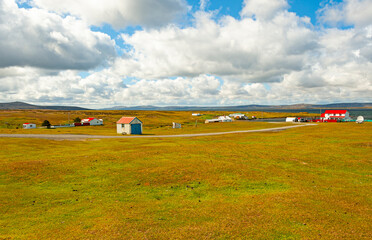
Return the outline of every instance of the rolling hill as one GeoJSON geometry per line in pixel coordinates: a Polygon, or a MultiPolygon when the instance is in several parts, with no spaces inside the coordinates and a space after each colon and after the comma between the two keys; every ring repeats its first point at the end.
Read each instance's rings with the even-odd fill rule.
{"type": "Polygon", "coordinates": [[[0,109],[12,109],[16,110],[21,109],[36,109],[55,110],[90,110],[86,108],[77,107],[73,106],[46,106],[34,105],[22,102],[10,102],[8,103],[0,103],[0,109]]]}

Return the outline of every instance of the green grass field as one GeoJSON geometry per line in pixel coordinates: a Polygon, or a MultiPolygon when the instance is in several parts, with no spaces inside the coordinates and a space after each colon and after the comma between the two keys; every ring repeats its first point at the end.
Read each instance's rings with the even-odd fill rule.
{"type": "Polygon", "coordinates": [[[164,139],[111,139],[76,141],[57,141],[37,139],[0,139],[1,148],[0,157],[0,239],[372,239],[372,124],[338,123],[325,123],[312,126],[271,133],[253,133],[203,137],[164,139]]]}
{"type": "MultiPolygon", "coordinates": [[[[31,133],[44,134],[77,134],[100,135],[117,135],[116,130],[116,122],[123,116],[137,116],[143,123],[143,133],[146,135],[165,135],[178,134],[201,133],[241,130],[247,130],[274,127],[271,123],[259,122],[253,124],[250,122],[238,121],[231,123],[222,123],[204,124],[205,119],[210,119],[222,115],[227,115],[233,112],[203,112],[204,115],[197,117],[191,115],[192,112],[182,111],[62,111],[40,110],[2,110],[0,113],[0,133],[27,134],[31,133]],[[104,126],[89,126],[68,128],[48,129],[22,129],[22,124],[26,122],[36,123],[39,128],[44,120],[49,120],[52,125],[64,124],[68,122],[68,114],[70,114],[70,122],[77,117],[84,118],[91,117],[102,118],[104,121],[104,126]],[[172,122],[177,122],[182,124],[182,129],[172,129],[172,122]]],[[[298,113],[273,113],[247,112],[247,116],[253,115],[268,118],[291,116],[306,116],[308,117],[317,116],[320,114],[298,113]]],[[[282,126],[289,125],[283,122],[282,126]]]]}

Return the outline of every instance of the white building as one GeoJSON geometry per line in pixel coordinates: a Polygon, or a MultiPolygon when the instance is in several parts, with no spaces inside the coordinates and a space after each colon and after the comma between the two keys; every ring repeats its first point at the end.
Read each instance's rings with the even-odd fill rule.
{"type": "Polygon", "coordinates": [[[136,117],[123,117],[117,121],[117,133],[120,134],[142,134],[143,125],[141,121],[136,117]]]}
{"type": "Polygon", "coordinates": [[[296,122],[296,117],[287,117],[286,120],[286,122],[296,122]]]}
{"type": "Polygon", "coordinates": [[[30,123],[24,123],[23,125],[23,129],[35,129],[36,128],[36,124],[30,123]]]}
{"type": "Polygon", "coordinates": [[[231,118],[228,116],[221,116],[217,118],[220,120],[222,121],[220,122],[232,122],[232,118],[231,118]]]}
{"type": "Polygon", "coordinates": [[[178,129],[182,127],[180,123],[173,122],[172,124],[172,128],[174,129],[178,129]]]}
{"type": "Polygon", "coordinates": [[[222,122],[232,122],[232,119],[230,117],[226,116],[221,116],[216,119],[209,119],[205,120],[205,123],[222,122]]]}
{"type": "Polygon", "coordinates": [[[219,119],[207,119],[206,118],[205,123],[212,123],[217,122],[221,122],[221,120],[219,119]]]}
{"type": "Polygon", "coordinates": [[[199,113],[192,113],[192,116],[201,116],[201,114],[199,113]]]}
{"type": "Polygon", "coordinates": [[[325,113],[322,114],[321,117],[324,120],[335,119],[339,120],[343,119],[345,120],[349,120],[351,119],[348,111],[346,110],[326,110],[325,113]]]}
{"type": "Polygon", "coordinates": [[[241,118],[245,117],[245,114],[239,113],[232,113],[234,114],[230,114],[229,117],[236,118],[238,117],[241,118]]]}
{"type": "Polygon", "coordinates": [[[87,123],[88,123],[93,126],[98,125],[103,125],[103,120],[101,119],[92,118],[88,118],[86,119],[82,119],[81,122],[82,124],[87,123]]]}

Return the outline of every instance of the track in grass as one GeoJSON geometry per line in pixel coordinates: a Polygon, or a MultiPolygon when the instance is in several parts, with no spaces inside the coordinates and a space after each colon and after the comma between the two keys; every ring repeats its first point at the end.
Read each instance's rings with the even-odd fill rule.
{"type": "Polygon", "coordinates": [[[280,131],[293,128],[308,126],[314,126],[317,124],[300,124],[302,125],[297,125],[281,127],[263,129],[251,130],[244,130],[224,132],[205,133],[191,134],[169,135],[142,135],[120,136],[115,136],[93,135],[84,135],[62,134],[0,134],[0,137],[7,138],[37,138],[41,139],[64,140],[70,140],[93,139],[99,139],[118,138],[122,138],[120,139],[127,138],[174,138],[207,136],[222,135],[226,134],[243,133],[271,132],[280,131]]]}

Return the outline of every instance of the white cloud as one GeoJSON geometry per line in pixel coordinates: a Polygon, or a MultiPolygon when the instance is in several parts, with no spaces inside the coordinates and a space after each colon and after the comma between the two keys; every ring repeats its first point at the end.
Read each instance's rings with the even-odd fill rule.
{"type": "Polygon", "coordinates": [[[209,3],[209,0],[200,0],[200,10],[204,11],[209,3]]]}
{"type": "Polygon", "coordinates": [[[244,6],[240,14],[243,17],[254,17],[257,19],[262,20],[266,20],[274,18],[276,14],[288,8],[289,7],[287,1],[288,0],[244,0],[244,6]]]}
{"type": "Polygon", "coordinates": [[[101,33],[90,31],[89,27],[83,22],[72,17],[67,17],[63,18],[55,14],[39,9],[20,9],[13,0],[2,0],[0,3],[0,33],[1,37],[0,46],[0,67],[21,66],[29,66],[48,69],[85,69],[94,68],[112,58],[116,55],[115,50],[115,44],[108,35],[101,33]]]}
{"type": "Polygon", "coordinates": [[[119,75],[141,78],[164,78],[172,76],[197,76],[203,74],[215,75],[241,81],[260,82],[267,82],[280,81],[282,75],[291,71],[302,69],[304,57],[317,46],[317,34],[306,27],[307,23],[292,13],[284,12],[278,15],[271,22],[261,22],[247,18],[239,20],[229,17],[224,18],[219,22],[214,21],[210,13],[200,12],[196,14],[195,26],[182,29],[172,25],[158,30],[150,30],[138,31],[132,35],[122,35],[125,42],[134,48],[115,63],[115,70],[119,75]]]}
{"type": "Polygon", "coordinates": [[[186,14],[188,7],[185,0],[119,0],[103,0],[66,0],[62,1],[56,0],[31,0],[35,6],[62,14],[71,14],[81,18],[91,25],[101,25],[105,23],[109,24],[118,29],[133,25],[139,25],[147,27],[157,27],[166,25],[185,14],[186,14]]]}
{"type": "MultiPolygon", "coordinates": [[[[0,42],[0,62],[3,66],[0,70],[0,101],[20,100],[41,103],[71,104],[92,107],[98,107],[106,105],[198,105],[271,104],[309,102],[371,101],[372,83],[372,26],[364,24],[362,20],[353,20],[357,27],[348,29],[328,28],[315,28],[309,23],[308,18],[301,18],[286,10],[286,1],[274,1],[272,5],[265,1],[245,1],[242,20],[226,16],[218,19],[210,13],[200,11],[195,14],[194,25],[182,28],[174,25],[168,25],[163,28],[138,30],[133,35],[125,34],[121,35],[130,50],[106,67],[98,71],[91,70],[89,77],[83,78],[75,70],[79,64],[73,61],[82,61],[86,69],[95,66],[110,58],[113,42],[104,33],[92,33],[83,21],[70,16],[62,16],[39,9],[18,9],[11,0],[1,1],[0,32],[5,40],[0,42]],[[268,8],[261,11],[257,6],[267,6],[268,8]],[[54,68],[66,70],[59,71],[54,68]]],[[[349,4],[349,0],[343,6],[343,10],[349,4]]]]}
{"type": "Polygon", "coordinates": [[[362,27],[367,26],[372,24],[372,0],[346,0],[339,3],[332,3],[328,4],[318,12],[318,18],[324,23],[331,24],[329,25],[336,26],[342,24],[350,25],[354,25],[358,27],[362,27]]]}

